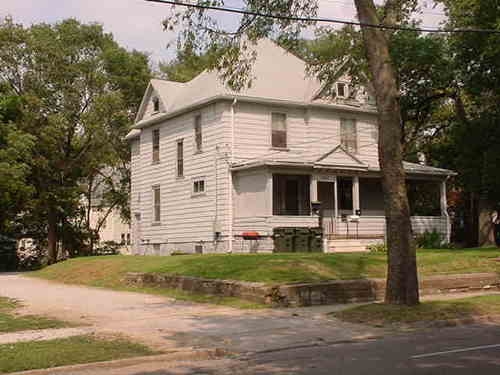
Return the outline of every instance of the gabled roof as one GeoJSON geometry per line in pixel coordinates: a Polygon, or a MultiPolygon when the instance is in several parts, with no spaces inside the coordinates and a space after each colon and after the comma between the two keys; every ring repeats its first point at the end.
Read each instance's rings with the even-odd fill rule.
{"type": "MultiPolygon", "coordinates": [[[[251,69],[251,86],[238,92],[234,91],[224,84],[217,71],[204,71],[189,82],[179,83],[155,79],[149,85],[138,112],[135,127],[140,128],[147,126],[154,122],[162,120],[199,105],[206,104],[211,100],[236,98],[240,100],[257,101],[265,100],[283,104],[302,105],[310,105],[315,104],[343,109],[360,111],[360,108],[344,104],[337,104],[327,103],[323,100],[316,100],[315,98],[322,88],[321,83],[314,77],[307,74],[305,62],[268,39],[261,39],[254,45],[250,46],[249,53],[255,52],[256,57],[251,69]],[[157,94],[164,106],[160,114],[151,119],[143,118],[146,106],[153,91],[157,94]]],[[[367,112],[374,112],[373,108],[361,110],[367,112]]]]}
{"type": "Polygon", "coordinates": [[[338,165],[363,168],[367,168],[368,166],[353,155],[347,151],[340,145],[338,145],[328,152],[323,155],[313,163],[317,166],[325,166],[338,165]]]}

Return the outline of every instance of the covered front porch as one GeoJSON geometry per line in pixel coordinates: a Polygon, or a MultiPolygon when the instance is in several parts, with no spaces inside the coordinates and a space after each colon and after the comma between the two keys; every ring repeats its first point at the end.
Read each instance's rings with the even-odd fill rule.
{"type": "MultiPolygon", "coordinates": [[[[325,236],[328,240],[383,240],[385,236],[385,221],[383,195],[380,177],[373,173],[351,173],[344,171],[321,171],[310,173],[283,173],[283,171],[272,171],[270,176],[272,187],[272,226],[300,226],[300,222],[311,224],[311,219],[317,220],[317,226],[322,225],[325,236]]],[[[408,180],[408,191],[411,209],[413,229],[415,234],[436,231],[442,235],[443,240],[448,241],[450,233],[446,197],[446,179],[409,175],[408,180]]]]}

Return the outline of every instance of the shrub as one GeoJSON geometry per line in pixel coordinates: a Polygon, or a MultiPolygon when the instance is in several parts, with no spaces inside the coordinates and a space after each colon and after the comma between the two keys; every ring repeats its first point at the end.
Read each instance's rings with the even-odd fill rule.
{"type": "Polygon", "coordinates": [[[451,244],[446,243],[441,233],[437,232],[435,229],[431,232],[427,231],[421,234],[416,236],[416,242],[417,248],[438,249],[452,248],[451,244]]]}
{"type": "Polygon", "coordinates": [[[18,261],[17,256],[17,245],[16,240],[2,235],[0,235],[0,271],[11,271],[16,270],[18,261]]]}
{"type": "Polygon", "coordinates": [[[385,243],[379,243],[375,244],[372,244],[366,247],[372,253],[386,253],[387,251],[387,247],[385,243]]]}
{"type": "Polygon", "coordinates": [[[32,244],[34,245],[24,247],[20,247],[17,252],[18,260],[18,270],[28,271],[38,269],[45,265],[47,260],[44,251],[36,244],[32,244]]]}
{"type": "Polygon", "coordinates": [[[115,255],[119,253],[119,249],[122,245],[114,241],[106,241],[101,244],[95,250],[95,255],[115,255]]]}

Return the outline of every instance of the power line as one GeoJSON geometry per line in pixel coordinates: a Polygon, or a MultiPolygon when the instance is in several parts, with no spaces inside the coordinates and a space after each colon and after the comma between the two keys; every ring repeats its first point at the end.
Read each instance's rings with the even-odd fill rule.
{"type": "Polygon", "coordinates": [[[419,28],[366,23],[339,19],[316,17],[310,17],[294,16],[279,14],[263,13],[263,12],[247,10],[239,8],[217,6],[189,3],[173,0],[146,0],[144,1],[164,4],[168,4],[176,6],[206,10],[211,10],[237,14],[254,16],[275,19],[304,22],[316,22],[331,23],[374,28],[387,30],[402,31],[410,31],[432,33],[477,33],[500,34],[500,30],[492,29],[474,29],[470,28],[464,29],[449,29],[425,28],[427,27],[419,28]]]}

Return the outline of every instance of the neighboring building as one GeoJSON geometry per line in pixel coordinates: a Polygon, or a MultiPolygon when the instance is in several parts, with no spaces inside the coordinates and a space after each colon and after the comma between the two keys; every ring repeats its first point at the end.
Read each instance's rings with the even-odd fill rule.
{"type": "MultiPolygon", "coordinates": [[[[103,203],[103,196],[109,187],[105,184],[103,175],[97,175],[95,178],[92,191],[90,211],[90,227],[94,230],[99,229],[98,235],[99,237],[98,242],[95,247],[101,247],[106,246],[106,243],[113,243],[119,246],[118,250],[122,253],[130,253],[131,245],[131,237],[130,224],[123,220],[120,214],[120,210],[116,208],[110,209],[109,205],[103,203]]],[[[106,169],[102,173],[110,174],[114,182],[118,181],[119,177],[117,173],[113,173],[111,169],[106,169]]]]}
{"type": "MultiPolygon", "coordinates": [[[[320,218],[312,212],[311,202],[322,201],[323,223],[329,249],[341,247],[343,238],[358,237],[348,245],[356,248],[368,241],[384,238],[385,224],[378,158],[378,132],[376,110],[372,99],[366,90],[353,88],[342,76],[334,85],[334,98],[316,79],[306,76],[304,62],[268,40],[261,40],[256,47],[257,55],[252,74],[254,78],[251,87],[237,93],[230,90],[218,79],[216,72],[204,72],[186,84],[152,79],[145,94],[133,129],[128,136],[132,150],[132,180],[131,203],[133,252],[144,254],[167,254],[172,251],[270,251],[274,248],[271,236],[276,227],[318,227],[320,218]],[[257,241],[245,241],[241,235],[246,232],[257,232],[262,237],[257,241]]],[[[449,238],[449,222],[446,210],[446,179],[454,172],[405,162],[409,180],[435,184],[438,212],[430,216],[412,217],[414,233],[436,230],[449,238]]]]}
{"type": "Polygon", "coordinates": [[[91,228],[97,228],[101,220],[104,220],[99,231],[99,239],[96,247],[104,246],[108,243],[113,242],[118,245],[120,245],[119,250],[122,253],[129,253],[130,251],[131,240],[130,225],[121,218],[119,211],[115,209],[110,212],[105,219],[103,218],[107,209],[100,210],[96,207],[92,207],[90,214],[90,224],[91,228]]]}

